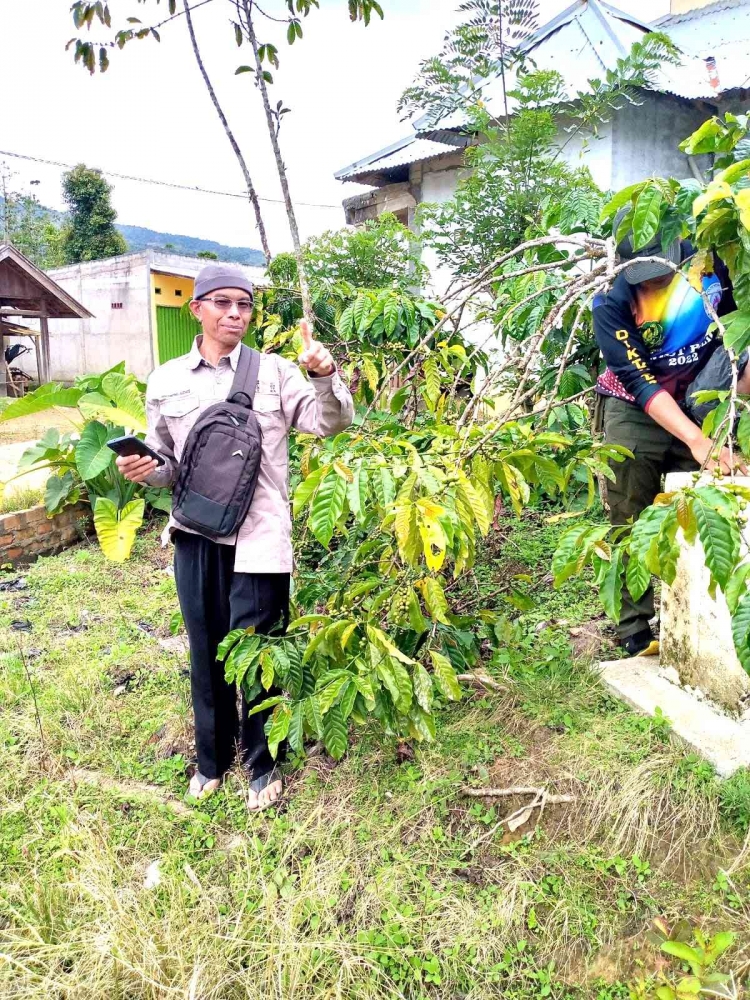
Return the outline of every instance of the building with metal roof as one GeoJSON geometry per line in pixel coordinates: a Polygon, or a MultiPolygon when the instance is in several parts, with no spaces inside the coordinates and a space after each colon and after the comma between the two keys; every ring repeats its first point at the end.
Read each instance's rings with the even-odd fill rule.
{"type": "MultiPolygon", "coordinates": [[[[50,270],[44,277],[72,301],[83,302],[88,307],[79,312],[70,312],[56,322],[49,365],[49,379],[70,383],[79,376],[104,371],[123,360],[127,370],[145,379],[158,364],[187,352],[197,332],[196,324],[182,308],[192,297],[196,275],[210,260],[151,249],[103,259],[72,264],[50,270]]],[[[257,286],[268,284],[264,268],[233,263],[257,286]]],[[[27,371],[24,357],[17,364],[27,371]]]]}
{"type": "MultiPolygon", "coordinates": [[[[586,165],[601,189],[619,188],[651,174],[698,177],[711,165],[708,158],[688,158],[678,150],[679,142],[711,115],[744,110],[750,94],[750,0],[724,0],[700,6],[700,0],[672,0],[672,13],[651,25],[600,0],[578,0],[537,30],[520,47],[521,54],[537,68],[555,70],[563,76],[569,100],[588,88],[591,79],[598,79],[650,31],[659,30],[669,35],[681,52],[681,65],[661,67],[648,89],[640,92],[637,104],[624,104],[590,140],[573,139],[565,132],[563,156],[571,165],[586,165]]],[[[464,113],[459,111],[435,121],[427,114],[413,121],[411,132],[396,142],[341,169],[334,175],[341,181],[370,185],[374,189],[344,201],[347,222],[357,224],[391,210],[404,222],[411,225],[417,204],[451,198],[463,168],[462,149],[473,141],[464,113]]],[[[504,104],[500,78],[485,83],[482,100],[498,117],[504,104]]],[[[512,90],[514,78],[512,70],[506,86],[512,90]]]]}
{"type": "Polygon", "coordinates": [[[36,377],[39,382],[49,382],[51,363],[49,320],[72,320],[81,321],[93,319],[93,315],[63,287],[35,265],[10,243],[0,243],[0,356],[3,360],[0,382],[0,395],[17,395],[22,387],[15,386],[4,356],[6,336],[10,341],[31,337],[35,350],[34,361],[36,368],[36,377]],[[17,323],[14,319],[31,319],[39,323],[39,330],[33,330],[17,323]]]}

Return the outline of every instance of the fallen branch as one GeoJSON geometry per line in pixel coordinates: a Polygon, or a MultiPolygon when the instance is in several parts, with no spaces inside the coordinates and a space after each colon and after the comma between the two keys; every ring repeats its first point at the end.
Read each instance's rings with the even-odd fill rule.
{"type": "Polygon", "coordinates": [[[479,838],[465,851],[463,856],[473,851],[482,843],[492,838],[499,828],[506,825],[511,833],[529,820],[534,810],[539,809],[542,814],[545,806],[551,804],[571,803],[576,801],[576,797],[571,795],[555,795],[548,793],[545,788],[522,787],[479,789],[464,787],[461,791],[462,795],[470,797],[508,797],[516,795],[535,795],[534,801],[523,806],[511,814],[503,818],[488,831],[479,838]]]}
{"type": "Polygon", "coordinates": [[[509,689],[502,685],[487,675],[471,672],[457,675],[458,681],[477,688],[486,689],[498,692],[505,692],[509,689]]]}
{"type": "Polygon", "coordinates": [[[478,788],[462,787],[461,794],[467,797],[483,798],[488,797],[508,797],[518,795],[532,795],[538,797],[544,797],[545,804],[569,803],[576,801],[576,797],[569,795],[551,795],[542,787],[518,787],[496,788],[478,788]]]}

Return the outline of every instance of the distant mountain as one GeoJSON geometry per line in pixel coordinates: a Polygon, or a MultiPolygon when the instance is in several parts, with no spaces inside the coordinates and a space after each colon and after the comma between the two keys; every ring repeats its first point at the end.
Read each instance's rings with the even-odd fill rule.
{"type": "MultiPolygon", "coordinates": [[[[138,251],[146,249],[164,250],[194,257],[201,251],[212,251],[222,261],[262,267],[266,265],[265,257],[261,251],[246,247],[234,247],[221,244],[215,241],[189,236],[161,232],[142,227],[116,224],[117,228],[125,238],[129,251],[138,251]]],[[[63,225],[67,218],[66,213],[40,205],[38,209],[39,214],[47,216],[58,227],[63,225]]],[[[0,194],[0,212],[2,212],[4,200],[0,194]]]]}
{"type": "Polygon", "coordinates": [[[265,257],[261,251],[245,247],[235,247],[224,245],[214,241],[183,235],[155,231],[143,227],[117,224],[117,228],[125,238],[129,251],[137,251],[147,249],[164,250],[192,256],[196,256],[201,251],[209,251],[215,253],[220,260],[261,267],[265,265],[265,257]]]}

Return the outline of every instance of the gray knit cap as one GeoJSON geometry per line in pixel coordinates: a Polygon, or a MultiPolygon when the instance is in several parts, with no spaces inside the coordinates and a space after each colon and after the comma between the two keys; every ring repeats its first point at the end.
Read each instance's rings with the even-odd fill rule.
{"type": "Polygon", "coordinates": [[[202,268],[195,279],[194,298],[198,299],[218,289],[233,288],[246,292],[251,298],[255,295],[252,283],[239,268],[226,264],[219,263],[208,265],[202,268]]]}

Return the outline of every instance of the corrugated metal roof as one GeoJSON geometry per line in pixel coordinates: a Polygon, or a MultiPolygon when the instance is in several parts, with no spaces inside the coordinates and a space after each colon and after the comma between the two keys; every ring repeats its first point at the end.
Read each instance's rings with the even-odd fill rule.
{"type": "Polygon", "coordinates": [[[693,21],[705,16],[709,16],[726,10],[747,7],[749,0],[717,0],[717,2],[676,14],[668,14],[656,20],[652,25],[661,29],[689,21],[693,21]]]}
{"type": "MultiPolygon", "coordinates": [[[[533,59],[534,68],[556,70],[564,77],[567,99],[573,99],[578,92],[587,90],[589,79],[600,78],[629,52],[633,43],[655,28],[669,34],[682,53],[682,65],[665,66],[655,75],[652,89],[686,99],[715,99],[717,94],[750,86],[750,0],[724,0],[696,10],[662,19],[653,26],[600,0],[578,0],[541,27],[521,47],[522,54],[533,59]],[[711,86],[706,60],[709,56],[715,58],[719,87],[711,86]],[[703,18],[699,32],[695,22],[703,18]]],[[[447,153],[450,147],[438,141],[441,132],[463,129],[467,123],[466,115],[461,109],[435,122],[428,114],[414,121],[415,136],[410,136],[351,165],[334,175],[341,180],[352,180],[369,172],[382,171],[447,153]]],[[[482,95],[486,104],[498,116],[504,111],[502,82],[499,77],[485,84],[482,95]]],[[[506,76],[506,87],[512,91],[518,72],[511,70],[506,76]]],[[[508,111],[513,114],[518,103],[508,98],[508,111]]]]}
{"type": "Polygon", "coordinates": [[[378,172],[426,160],[449,153],[453,147],[444,143],[412,135],[392,153],[389,147],[336,173],[336,178],[340,180],[350,180],[365,174],[378,172]]]}

